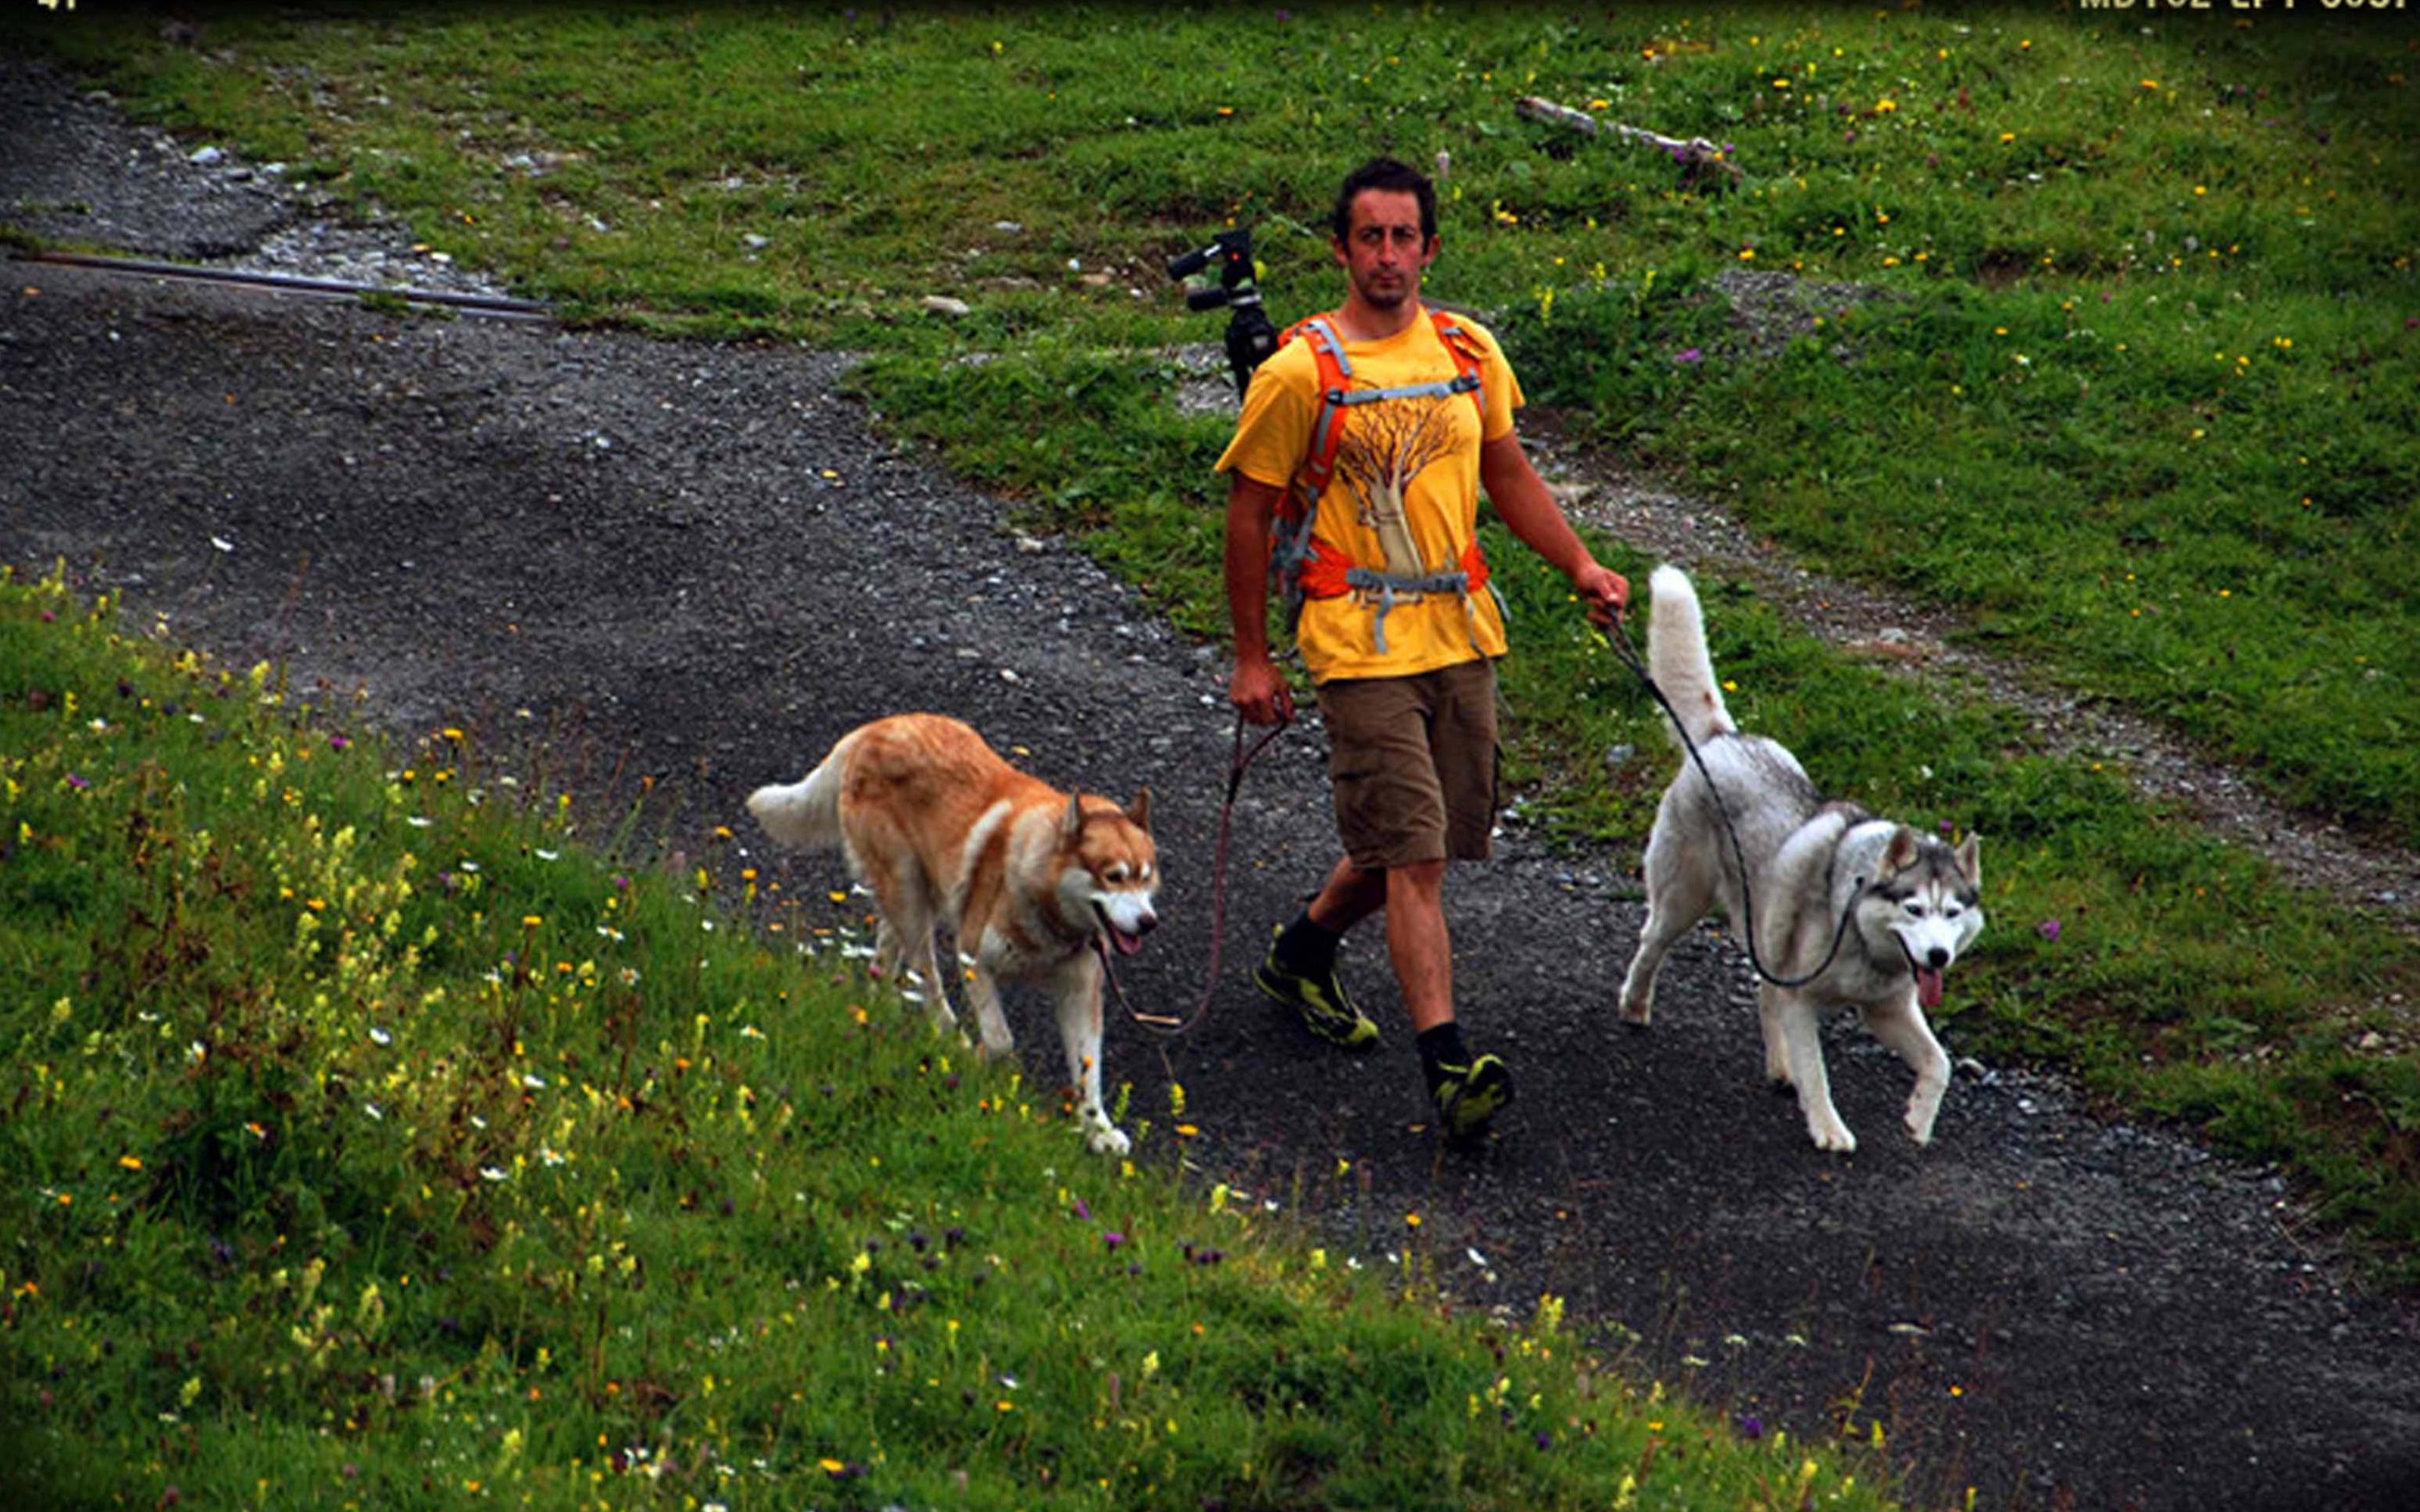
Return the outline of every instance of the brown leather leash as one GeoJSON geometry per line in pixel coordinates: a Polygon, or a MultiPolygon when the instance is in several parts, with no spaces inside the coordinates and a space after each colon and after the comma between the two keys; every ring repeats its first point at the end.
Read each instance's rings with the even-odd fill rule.
{"type": "Polygon", "coordinates": [[[1202,1019],[1218,991],[1227,901],[1227,876],[1233,809],[1246,771],[1264,750],[1282,733],[1291,720],[1281,719],[1246,747],[1244,718],[1237,712],[1225,796],[1220,812],[1214,855],[1211,943],[1202,996],[1184,1016],[1145,1014],[1132,1006],[1117,979],[1105,943],[1095,935],[1094,947],[1101,959],[1105,977],[1122,1010],[1134,1021],[1167,1040],[1187,1035],[1202,1019]]]}

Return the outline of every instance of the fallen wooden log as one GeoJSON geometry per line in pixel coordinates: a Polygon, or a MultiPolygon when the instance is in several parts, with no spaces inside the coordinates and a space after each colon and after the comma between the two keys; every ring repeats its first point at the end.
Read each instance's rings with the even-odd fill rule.
{"type": "Polygon", "coordinates": [[[1720,170],[1735,182],[1745,178],[1742,171],[1719,145],[1701,137],[1681,139],[1620,122],[1601,120],[1586,112],[1533,96],[1518,99],[1515,111],[1526,117],[1574,130],[1591,136],[1613,135],[1663,151],[1691,176],[1709,168],[1720,170]]]}

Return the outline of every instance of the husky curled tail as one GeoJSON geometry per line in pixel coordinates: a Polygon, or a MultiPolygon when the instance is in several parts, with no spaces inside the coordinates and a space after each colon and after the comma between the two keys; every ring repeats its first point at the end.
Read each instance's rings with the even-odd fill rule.
{"type": "Polygon", "coordinates": [[[749,797],[746,806],[774,841],[784,846],[809,851],[845,849],[840,803],[847,754],[861,731],[852,731],[833,747],[823,761],[795,784],[761,787],[749,797]]]}
{"type": "Polygon", "coordinates": [[[1701,607],[1688,577],[1674,566],[1659,565],[1651,578],[1652,618],[1649,625],[1647,663],[1652,677],[1664,694],[1689,740],[1701,746],[1717,737],[1738,733],[1725,705],[1705,640],[1701,607]]]}

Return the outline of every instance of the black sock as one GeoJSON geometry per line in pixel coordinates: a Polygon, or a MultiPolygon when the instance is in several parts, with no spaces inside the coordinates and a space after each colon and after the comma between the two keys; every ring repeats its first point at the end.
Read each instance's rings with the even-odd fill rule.
{"type": "Polygon", "coordinates": [[[1469,1055],[1464,1044],[1455,1021],[1448,1021],[1419,1034],[1416,1041],[1427,1083],[1433,1090],[1448,1074],[1445,1068],[1462,1068],[1469,1065],[1469,1055]]]}
{"type": "Polygon", "coordinates": [[[1272,949],[1281,965],[1301,974],[1316,976],[1332,969],[1342,936],[1326,929],[1312,920],[1306,908],[1279,935],[1272,949]]]}

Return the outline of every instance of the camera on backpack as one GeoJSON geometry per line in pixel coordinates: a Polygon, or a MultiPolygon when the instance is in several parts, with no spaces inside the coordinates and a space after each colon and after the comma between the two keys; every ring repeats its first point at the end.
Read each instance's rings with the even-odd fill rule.
{"type": "Polygon", "coordinates": [[[1249,229],[1238,227],[1218,233],[1210,244],[1172,258],[1167,266],[1170,278],[1182,281],[1216,267],[1218,277],[1217,284],[1187,290],[1187,308],[1198,312],[1227,306],[1233,312],[1225,334],[1225,349],[1240,400],[1246,392],[1251,372],[1277,349],[1279,333],[1264,308],[1255,279],[1249,229]]]}

